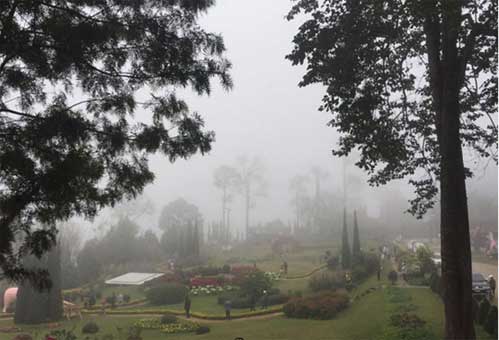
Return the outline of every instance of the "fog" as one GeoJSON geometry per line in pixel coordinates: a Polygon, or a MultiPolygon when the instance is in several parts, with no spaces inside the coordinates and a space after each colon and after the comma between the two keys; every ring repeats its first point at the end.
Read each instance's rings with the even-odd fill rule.
{"type": "MultiPolygon", "coordinates": [[[[294,67],[284,58],[292,49],[291,41],[298,27],[298,22],[288,22],[283,18],[291,6],[289,0],[257,0],[253,1],[231,0],[221,0],[203,17],[200,22],[207,30],[222,34],[228,51],[227,56],[233,64],[232,75],[235,87],[228,93],[215,84],[209,97],[200,97],[187,90],[180,91],[192,110],[199,112],[205,119],[207,129],[215,131],[216,139],[209,154],[171,163],[161,153],[150,157],[150,165],[157,179],[145,189],[144,195],[154,205],[154,211],[138,218],[143,229],[156,229],[161,208],[171,201],[181,197],[198,206],[204,218],[205,225],[221,219],[221,194],[213,184],[213,171],[222,164],[237,167],[237,159],[242,155],[260,158],[265,166],[264,176],[268,183],[267,196],[257,198],[251,212],[250,225],[280,218],[285,224],[293,222],[294,215],[289,188],[289,179],[298,174],[310,176],[311,168],[315,166],[324,169],[329,176],[321,182],[321,189],[343,197],[343,160],[332,156],[331,151],[336,145],[337,133],[326,125],[331,116],[327,113],[317,111],[324,91],[321,86],[297,87],[305,67],[294,67]]],[[[401,180],[379,188],[368,187],[364,173],[353,166],[355,155],[347,161],[347,198],[349,210],[365,208],[369,215],[376,218],[381,216],[388,203],[387,198],[395,196],[403,199],[397,207],[391,209],[393,220],[407,218],[417,226],[416,220],[402,215],[413,190],[401,180]],[[356,183],[349,183],[353,178],[356,183]]],[[[473,162],[474,157],[471,153],[468,157],[468,164],[476,173],[476,177],[468,182],[468,194],[485,197],[490,206],[490,215],[495,217],[497,210],[497,167],[493,161],[473,162]]],[[[236,195],[231,206],[231,227],[240,230],[244,229],[244,206],[242,196],[236,195]]],[[[110,210],[106,208],[92,224],[105,226],[109,220],[110,210]]],[[[313,193],[314,188],[312,180],[309,184],[309,193],[313,193]]],[[[337,223],[341,225],[341,215],[337,223]]]]}

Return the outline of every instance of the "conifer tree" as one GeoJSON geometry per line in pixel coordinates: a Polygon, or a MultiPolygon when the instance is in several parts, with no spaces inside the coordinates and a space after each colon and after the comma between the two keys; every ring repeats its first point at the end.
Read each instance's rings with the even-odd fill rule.
{"type": "Polygon", "coordinates": [[[346,218],[346,209],[344,209],[343,220],[342,242],[342,260],[341,258],[343,270],[344,269],[350,268],[351,264],[351,254],[349,245],[348,234],[346,218]]]}
{"type": "Polygon", "coordinates": [[[357,263],[361,261],[361,254],[360,241],[357,217],[356,211],[354,211],[354,220],[353,235],[352,252],[352,256],[354,263],[357,263]]]}

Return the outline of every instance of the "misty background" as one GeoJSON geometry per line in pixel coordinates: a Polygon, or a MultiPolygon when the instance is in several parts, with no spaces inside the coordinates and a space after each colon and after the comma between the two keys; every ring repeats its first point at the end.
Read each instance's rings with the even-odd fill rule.
{"type": "MultiPolygon", "coordinates": [[[[141,214],[137,221],[144,230],[157,230],[158,218],[162,208],[170,202],[180,197],[198,206],[204,218],[205,232],[208,223],[221,220],[221,193],[213,184],[213,171],[221,165],[238,166],[237,158],[241,156],[259,157],[265,166],[264,176],[268,184],[266,197],[258,197],[251,212],[250,224],[254,225],[277,219],[291,225],[294,219],[289,182],[294,175],[311,175],[311,167],[321,167],[329,176],[321,182],[321,190],[343,197],[343,175],[346,168],[348,210],[364,209],[370,217],[379,219],[382,225],[389,224],[403,232],[423,224],[404,212],[409,206],[407,200],[412,197],[412,188],[402,180],[377,188],[368,187],[364,173],[354,166],[355,155],[346,160],[331,156],[331,151],[336,145],[338,134],[326,125],[331,116],[318,110],[324,90],[321,86],[297,87],[304,72],[304,67],[294,67],[284,58],[292,49],[291,41],[299,25],[299,21],[287,22],[284,17],[291,6],[290,0],[218,0],[216,5],[200,19],[200,24],[209,31],[222,34],[228,51],[226,56],[234,64],[231,72],[235,87],[228,93],[215,83],[210,97],[200,97],[187,90],[178,91],[191,108],[205,117],[206,129],[215,131],[216,139],[209,154],[171,163],[161,153],[150,157],[150,166],[157,179],[144,190],[144,199],[152,203],[153,209],[141,214]]],[[[468,165],[475,173],[474,179],[468,180],[468,196],[481,198],[470,202],[471,226],[483,223],[497,223],[497,165],[491,160],[474,161],[473,154],[468,154],[468,165]]],[[[77,221],[92,227],[84,229],[85,239],[110,226],[113,214],[112,209],[104,209],[93,222],[77,221]]],[[[244,231],[244,204],[242,196],[236,194],[230,209],[231,228],[244,231]]],[[[310,179],[308,195],[314,195],[314,182],[310,179]]],[[[360,220],[361,227],[370,228],[360,220]]],[[[343,223],[339,214],[338,227],[343,223]]]]}

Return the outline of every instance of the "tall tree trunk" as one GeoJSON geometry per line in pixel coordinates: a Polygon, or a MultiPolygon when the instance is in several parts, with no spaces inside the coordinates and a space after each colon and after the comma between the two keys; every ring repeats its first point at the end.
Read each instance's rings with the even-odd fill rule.
{"type": "Polygon", "coordinates": [[[472,301],[471,254],[469,228],[469,222],[465,178],[465,173],[459,129],[459,104],[457,87],[452,86],[453,76],[448,75],[453,72],[449,70],[443,98],[443,109],[441,115],[441,138],[440,142],[441,158],[441,241],[442,265],[442,278],[445,289],[444,293],[445,311],[445,333],[446,339],[475,339],[472,314],[472,301]]]}

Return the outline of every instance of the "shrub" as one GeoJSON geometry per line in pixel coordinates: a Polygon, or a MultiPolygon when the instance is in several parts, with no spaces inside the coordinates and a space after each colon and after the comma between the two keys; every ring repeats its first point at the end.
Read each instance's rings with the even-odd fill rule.
{"type": "Polygon", "coordinates": [[[391,281],[392,285],[395,284],[398,279],[398,275],[396,271],[392,270],[393,271],[390,271],[388,275],[388,279],[391,281]]]}
{"type": "MultiPolygon", "coordinates": [[[[270,306],[282,304],[287,303],[285,302],[289,301],[290,297],[284,294],[274,294],[268,296],[268,305],[270,306]]],[[[261,300],[260,303],[261,305],[261,300]]]]}
{"type": "Polygon", "coordinates": [[[84,334],[93,334],[98,332],[99,331],[99,327],[98,326],[95,322],[91,321],[89,322],[88,322],[82,327],[82,331],[80,331],[84,334]]]}
{"type": "Polygon", "coordinates": [[[176,323],[177,321],[177,317],[175,315],[169,314],[165,314],[161,316],[160,321],[161,324],[169,324],[176,323]]]}
{"type": "Polygon", "coordinates": [[[185,286],[177,284],[165,284],[160,286],[150,288],[146,292],[146,298],[154,305],[172,304],[181,303],[187,293],[187,289],[185,286]]]}
{"type": "Polygon", "coordinates": [[[231,303],[233,308],[238,309],[250,308],[251,306],[251,302],[249,297],[237,297],[233,299],[231,299],[231,303]]]}
{"type": "Polygon", "coordinates": [[[16,335],[13,339],[14,340],[33,340],[32,336],[28,334],[18,334],[20,335],[16,335]]]}
{"type": "Polygon", "coordinates": [[[480,304],[478,316],[478,322],[480,325],[484,325],[488,315],[490,307],[490,304],[488,300],[484,298],[480,304]]]}
{"type": "Polygon", "coordinates": [[[355,265],[352,270],[351,277],[352,275],[352,281],[358,283],[366,279],[369,275],[369,274],[365,266],[363,265],[355,265]]]}
{"type": "Polygon", "coordinates": [[[210,328],[207,326],[199,326],[196,330],[196,334],[200,335],[201,334],[205,334],[210,332],[210,328]]]}
{"type": "Polygon", "coordinates": [[[406,313],[402,313],[400,314],[395,314],[391,315],[390,320],[391,325],[400,328],[411,328],[413,329],[423,327],[425,323],[426,322],[417,316],[418,315],[406,313]]]}
{"type": "Polygon", "coordinates": [[[230,265],[226,264],[222,267],[222,273],[227,274],[229,274],[231,270],[230,265]]]}
{"type": "Polygon", "coordinates": [[[339,261],[338,257],[334,256],[336,257],[329,257],[327,260],[327,268],[331,270],[335,270],[337,269],[339,265],[339,261]]]}
{"type": "Polygon", "coordinates": [[[130,295],[126,294],[123,296],[123,299],[124,303],[129,303],[131,299],[130,295]]]}
{"type": "Polygon", "coordinates": [[[473,298],[472,301],[472,316],[474,321],[477,322],[478,320],[479,303],[477,299],[475,298],[473,298]]]}
{"type": "Polygon", "coordinates": [[[256,271],[257,272],[252,272],[247,275],[243,280],[240,285],[240,289],[242,294],[246,296],[254,296],[258,298],[262,295],[264,290],[269,291],[272,285],[272,283],[267,276],[265,276],[264,272],[256,271]]]}
{"type": "Polygon", "coordinates": [[[331,319],[339,312],[347,308],[349,301],[348,295],[344,292],[325,292],[302,298],[294,298],[283,306],[283,311],[287,317],[295,318],[327,319],[331,319]]]}
{"type": "Polygon", "coordinates": [[[340,288],[345,288],[345,280],[342,272],[336,272],[326,271],[319,273],[315,274],[310,278],[309,282],[309,286],[311,290],[315,292],[323,290],[334,290],[340,288]]]}
{"type": "Polygon", "coordinates": [[[484,328],[489,334],[494,335],[496,331],[497,333],[498,321],[497,319],[498,315],[498,310],[497,306],[492,306],[490,307],[489,312],[484,324],[484,328]]]}
{"type": "MultiPolygon", "coordinates": [[[[54,338],[58,340],[77,340],[77,336],[75,335],[73,331],[64,329],[60,330],[52,331],[50,335],[54,338]]],[[[46,339],[48,336],[47,334],[46,339]]]]}

